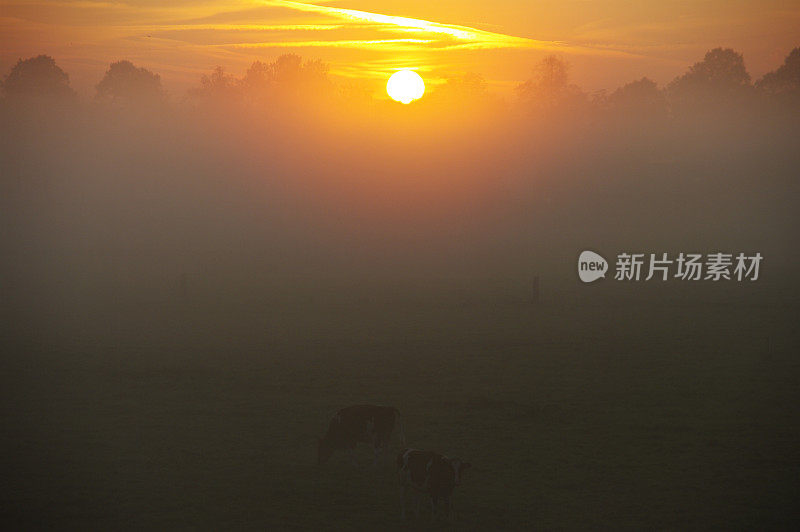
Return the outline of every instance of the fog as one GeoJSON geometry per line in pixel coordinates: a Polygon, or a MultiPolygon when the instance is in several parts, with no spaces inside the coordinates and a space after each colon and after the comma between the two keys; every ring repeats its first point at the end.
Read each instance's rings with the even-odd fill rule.
{"type": "Polygon", "coordinates": [[[800,85],[800,48],[761,80],[751,80],[740,54],[717,48],[664,88],[643,77],[610,92],[589,94],[572,83],[568,63],[551,56],[524,75],[513,97],[493,95],[479,75],[469,74],[432,88],[420,100],[404,106],[327,75],[324,64],[288,56],[234,75],[219,67],[187,94],[164,94],[157,74],[124,61],[110,65],[93,95],[77,95],[54,60],[45,56],[20,61],[4,79],[0,118],[0,331],[3,340],[4,518],[16,526],[95,528],[99,522],[135,528],[403,528],[395,516],[396,478],[391,474],[357,472],[334,460],[329,469],[313,469],[312,445],[338,407],[367,402],[392,404],[402,411],[411,444],[453,453],[475,464],[458,492],[461,528],[758,528],[796,523],[797,405],[797,239],[800,85]],[[617,253],[718,253],[763,255],[758,281],[615,281],[612,274],[617,253]],[[576,261],[582,250],[595,250],[611,263],[606,279],[586,286],[578,280],[576,261]]]}
{"type": "MultiPolygon", "coordinates": [[[[796,259],[797,91],[775,95],[750,85],[689,87],[693,98],[637,82],[610,95],[587,95],[567,81],[566,65],[557,57],[539,67],[551,70],[520,86],[518,98],[508,102],[488,93],[479,76],[464,76],[406,106],[339,87],[320,70],[319,77],[278,75],[260,92],[220,70],[187,97],[154,97],[133,83],[114,92],[101,84],[94,99],[7,94],[3,107],[3,276],[9,297],[36,314],[42,309],[108,307],[133,299],[158,304],[180,296],[266,300],[280,292],[363,294],[420,290],[495,291],[525,299],[532,277],[539,274],[548,297],[578,289],[573,262],[584,247],[602,252],[759,251],[765,256],[766,277],[759,286],[789,282],[796,259]]],[[[731,282],[722,291],[739,292],[750,288],[731,282]]],[[[315,63],[293,65],[305,74],[315,63]]]]}

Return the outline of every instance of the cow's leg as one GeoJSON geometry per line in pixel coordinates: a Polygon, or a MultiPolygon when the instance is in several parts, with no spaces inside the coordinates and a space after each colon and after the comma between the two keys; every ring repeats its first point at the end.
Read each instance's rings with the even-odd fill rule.
{"type": "Polygon", "coordinates": [[[374,449],[374,462],[373,464],[376,469],[380,462],[380,464],[385,467],[388,465],[389,454],[388,449],[388,441],[382,441],[380,442],[376,442],[374,449]]]}
{"type": "Polygon", "coordinates": [[[377,469],[380,454],[386,442],[384,442],[379,431],[375,431],[371,433],[372,439],[371,437],[372,442],[374,455],[373,467],[377,469]]]}
{"type": "Polygon", "coordinates": [[[437,510],[438,502],[437,498],[435,496],[431,496],[431,521],[435,523],[437,510]]]}
{"type": "Polygon", "coordinates": [[[389,445],[389,441],[385,442],[382,448],[383,462],[383,466],[387,468],[390,464],[391,456],[390,458],[389,445]]]}
{"type": "Polygon", "coordinates": [[[405,519],[407,515],[407,511],[408,499],[410,494],[409,492],[411,488],[409,482],[410,478],[409,477],[408,472],[405,468],[401,468],[398,472],[398,482],[401,488],[401,518],[405,519]]]}
{"type": "Polygon", "coordinates": [[[407,515],[407,504],[409,493],[409,486],[403,486],[402,490],[401,513],[401,519],[406,519],[407,515]]]}

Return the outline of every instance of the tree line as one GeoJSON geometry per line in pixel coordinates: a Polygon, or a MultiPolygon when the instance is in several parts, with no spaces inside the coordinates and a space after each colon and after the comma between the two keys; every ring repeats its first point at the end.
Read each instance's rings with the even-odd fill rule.
{"type": "MultiPolygon", "coordinates": [[[[590,94],[572,82],[567,61],[555,55],[547,56],[533,68],[530,77],[516,87],[516,103],[532,113],[544,115],[584,112],[588,110],[612,110],[633,116],[665,117],[695,114],[704,110],[731,110],[756,100],[768,101],[797,106],[800,102],[800,46],[791,51],[780,67],[754,82],[747,71],[743,56],[732,49],[715,48],[706,53],[703,59],[663,87],[645,77],[626,84],[612,91],[600,91],[590,94]]],[[[337,83],[330,78],[327,64],[317,60],[304,60],[296,54],[285,54],[270,62],[255,61],[239,79],[218,66],[212,72],[202,75],[197,86],[187,91],[184,100],[197,103],[222,102],[269,106],[272,102],[347,101],[370,102],[373,98],[371,91],[356,83],[337,83]]],[[[74,102],[79,98],[70,85],[68,76],[49,55],[18,60],[2,81],[2,97],[7,106],[29,101],[74,102]]],[[[162,105],[169,101],[160,76],[127,60],[112,62],[95,88],[94,100],[117,105],[162,105]]],[[[478,102],[492,98],[483,77],[473,72],[447,80],[422,101],[429,103],[478,102]]]]}

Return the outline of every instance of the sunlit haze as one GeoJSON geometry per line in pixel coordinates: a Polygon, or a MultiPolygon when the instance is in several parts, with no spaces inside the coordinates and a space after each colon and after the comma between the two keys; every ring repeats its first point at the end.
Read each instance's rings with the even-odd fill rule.
{"type": "Polygon", "coordinates": [[[796,3],[772,0],[686,2],[677,0],[589,2],[574,0],[501,0],[489,3],[479,0],[446,0],[434,2],[415,0],[297,2],[280,0],[223,0],[163,2],[153,0],[105,1],[81,0],[3,0],[0,4],[0,71],[6,71],[20,58],[46,53],[54,57],[70,74],[73,86],[88,94],[108,63],[124,58],[160,73],[168,90],[178,95],[197,81],[198,76],[219,64],[238,76],[255,60],[267,61],[289,51],[328,62],[333,76],[363,81],[378,95],[390,73],[403,68],[413,68],[434,85],[469,71],[483,75],[491,89],[507,94],[534,63],[550,52],[563,55],[573,67],[575,81],[590,90],[611,89],[642,74],[664,84],[705,51],[717,46],[730,47],[742,52],[753,75],[761,75],[781,60],[794,46],[800,23],[800,11],[796,3]]]}

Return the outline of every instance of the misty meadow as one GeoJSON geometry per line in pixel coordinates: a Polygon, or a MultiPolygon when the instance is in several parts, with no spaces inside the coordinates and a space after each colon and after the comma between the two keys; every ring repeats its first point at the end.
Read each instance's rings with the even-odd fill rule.
{"type": "Polygon", "coordinates": [[[183,94],[166,93],[158,73],[121,59],[100,70],[93,94],[77,94],[55,59],[45,55],[21,59],[4,75],[0,105],[0,321],[3,425],[0,521],[13,528],[439,529],[792,529],[800,520],[795,502],[800,468],[798,402],[798,208],[800,204],[800,47],[757,80],[750,76],[741,53],[715,47],[663,87],[645,77],[594,93],[575,85],[569,61],[550,54],[521,74],[512,94],[497,95],[479,74],[465,74],[428,87],[423,97],[406,105],[378,97],[365,86],[330,76],[326,63],[288,53],[237,72],[216,67],[183,94]],[[339,408],[364,403],[391,405],[400,412],[408,445],[469,460],[447,519],[403,518],[395,461],[401,443],[393,435],[388,463],[372,466],[372,453],[359,445],[354,462],[336,452],[324,466],[317,465],[317,443],[339,408]],[[756,283],[578,281],[576,260],[588,248],[610,258],[619,252],[758,252],[765,258],[756,283]]]}

